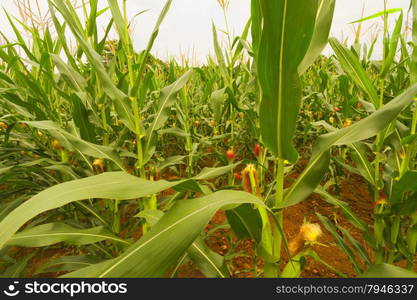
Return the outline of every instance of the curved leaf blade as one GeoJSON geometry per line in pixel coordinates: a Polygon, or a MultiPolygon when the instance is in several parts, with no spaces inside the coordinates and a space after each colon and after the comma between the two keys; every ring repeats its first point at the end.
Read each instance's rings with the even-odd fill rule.
{"type": "Polygon", "coordinates": [[[0,235],[0,249],[4,246],[17,231],[21,227],[28,221],[42,213],[65,205],[76,201],[94,198],[121,200],[135,199],[154,194],[173,187],[185,181],[170,182],[162,180],[153,182],[138,178],[123,172],[112,172],[77,180],[71,181],[57,185],[43,191],[25,202],[8,214],[0,223],[0,227],[3,231],[0,235]]]}
{"type": "Polygon", "coordinates": [[[173,263],[175,263],[192,244],[207,224],[216,211],[225,206],[235,205],[250,203],[264,206],[263,202],[253,195],[244,192],[234,191],[220,191],[202,198],[179,201],[173,206],[149,232],[117,258],[68,274],[64,277],[139,277],[143,278],[154,277],[160,277],[164,275],[173,263]]]}
{"type": "Polygon", "coordinates": [[[381,264],[377,265],[372,265],[367,271],[360,275],[361,278],[417,278],[417,273],[389,264],[381,264]]]}
{"type": "Polygon", "coordinates": [[[329,151],[332,146],[349,145],[373,137],[388,126],[398,115],[404,108],[411,104],[417,92],[417,84],[410,88],[383,107],[374,113],[349,127],[330,132],[319,137],[313,149],[313,153],[309,163],[306,168],[293,185],[285,192],[284,201],[280,207],[282,208],[297,204],[305,199],[312,193],[322,180],[328,168],[329,151]]]}
{"type": "Polygon", "coordinates": [[[370,102],[372,102],[375,107],[379,108],[379,100],[377,92],[375,87],[371,81],[368,75],[361,64],[357,56],[353,52],[348,49],[337,40],[332,37],[329,41],[332,48],[336,54],[342,67],[348,76],[364,91],[369,98],[370,102]]]}
{"type": "Polygon", "coordinates": [[[42,247],[64,242],[70,244],[79,246],[82,245],[91,244],[105,240],[109,240],[124,244],[130,244],[129,242],[117,237],[107,230],[102,226],[85,229],[78,229],[63,223],[50,223],[33,227],[20,232],[14,235],[7,243],[7,245],[11,245],[25,247],[42,247]]]}
{"type": "Polygon", "coordinates": [[[330,31],[333,19],[334,12],[335,8],[335,0],[321,0],[316,21],[315,27],[312,39],[309,47],[303,60],[299,66],[298,69],[299,74],[303,74],[310,66],[319,56],[327,44],[330,31]]]}
{"type": "Polygon", "coordinates": [[[145,149],[145,154],[151,148],[151,144],[156,135],[157,131],[162,128],[169,117],[169,108],[175,103],[177,94],[186,84],[190,79],[193,74],[193,70],[189,70],[182,76],[176,81],[172,84],[162,89],[159,101],[159,107],[154,119],[150,127],[148,128],[145,149]]]}
{"type": "MultiPolygon", "coordinates": [[[[219,277],[223,278],[228,277],[227,272],[223,270],[222,266],[224,265],[224,258],[207,247],[202,237],[198,237],[187,250],[187,254],[194,263],[203,274],[208,278],[219,277]]],[[[136,216],[144,218],[153,226],[161,219],[164,214],[162,211],[156,210],[146,210],[141,212],[136,216]]]]}
{"type": "Polygon", "coordinates": [[[86,141],[66,131],[58,126],[58,125],[51,121],[26,121],[27,124],[36,128],[49,131],[52,135],[63,143],[70,143],[72,147],[76,149],[78,153],[88,155],[97,158],[103,158],[108,159],[114,162],[119,168],[123,170],[125,169],[123,163],[120,158],[116,152],[113,148],[95,144],[86,141]]]}

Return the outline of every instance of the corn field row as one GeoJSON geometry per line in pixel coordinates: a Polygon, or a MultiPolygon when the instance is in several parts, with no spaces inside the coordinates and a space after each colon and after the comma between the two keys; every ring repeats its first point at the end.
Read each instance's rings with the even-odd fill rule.
{"type": "MultiPolygon", "coordinates": [[[[243,32],[237,37],[213,24],[214,55],[202,66],[197,67],[174,60],[162,61],[152,55],[153,46],[173,0],[167,1],[156,22],[146,49],[136,51],[133,45],[126,1],[108,0],[104,9],[100,9],[98,0],[83,1],[79,6],[68,0],[48,0],[48,20],[19,19],[4,12],[14,33],[13,37],[2,34],[0,49],[0,273],[2,277],[180,277],[181,269],[189,263],[205,277],[228,278],[244,271],[251,277],[302,277],[306,267],[313,261],[339,277],[416,277],[417,215],[417,0],[410,0],[410,12],[385,7],[384,11],[355,22],[359,31],[362,23],[383,20],[385,29],[370,44],[362,43],[359,35],[352,45],[329,36],[336,0],[251,0],[251,16],[243,32]],[[306,218],[293,235],[289,235],[285,220],[285,212],[310,200],[313,196],[332,208],[336,216],[313,211],[314,218],[306,218]],[[341,198],[341,183],[353,176],[365,182],[369,199],[355,199],[372,207],[370,219],[365,219],[341,198]],[[320,256],[319,247],[333,247],[342,252],[353,273],[348,274],[320,256]],[[220,232],[228,241],[223,252],[210,247],[208,241],[220,232]],[[254,261],[246,270],[236,270],[232,260],[240,256],[254,261]],[[383,44],[382,59],[376,60],[373,52],[378,42],[383,44]],[[250,243],[252,251],[245,253],[238,249],[245,241],[250,243]],[[107,15],[112,16],[104,29],[97,24],[107,15]],[[328,56],[320,55],[328,43],[334,53],[328,56]],[[403,27],[405,16],[412,18],[412,29],[403,27]],[[221,213],[224,221],[213,225],[212,217],[221,213]],[[321,241],[324,232],[332,238],[331,242],[321,241]],[[406,40],[406,30],[412,30],[412,40],[406,40]],[[112,30],[117,32],[118,39],[110,39],[112,30]]],[[[219,1],[226,12],[229,1],[219,1]]]]}

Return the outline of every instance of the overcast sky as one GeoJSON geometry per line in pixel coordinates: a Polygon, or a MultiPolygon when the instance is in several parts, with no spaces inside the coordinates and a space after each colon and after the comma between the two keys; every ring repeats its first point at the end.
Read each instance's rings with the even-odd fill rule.
{"type": "MultiPolygon", "coordinates": [[[[160,33],[153,52],[161,57],[185,55],[198,61],[203,61],[208,54],[213,53],[212,44],[211,22],[213,21],[220,30],[225,28],[222,12],[216,0],[173,0],[173,4],[169,13],[161,28],[160,33]]],[[[381,11],[383,7],[384,0],[336,0],[336,11],[331,35],[341,39],[353,37],[353,27],[350,22],[361,17],[363,6],[365,16],[381,11]]],[[[142,10],[149,9],[146,13],[142,14],[135,19],[134,41],[136,50],[140,50],[144,48],[156,19],[166,0],[128,0],[129,14],[133,16],[142,10]]],[[[230,0],[230,4],[228,16],[231,29],[235,34],[240,34],[249,16],[250,10],[250,0],[230,0]]],[[[382,28],[373,21],[368,23],[371,27],[365,27],[363,39],[368,40],[382,28]]],[[[406,14],[411,0],[389,0],[389,8],[401,7],[406,14]]],[[[0,0],[0,5],[13,14],[17,14],[14,4],[14,0],[0,0]]],[[[0,20],[0,27],[2,31],[11,34],[3,17],[0,20]]],[[[47,0],[38,0],[44,6],[47,0]]],[[[106,4],[105,0],[101,2],[106,4]]]]}

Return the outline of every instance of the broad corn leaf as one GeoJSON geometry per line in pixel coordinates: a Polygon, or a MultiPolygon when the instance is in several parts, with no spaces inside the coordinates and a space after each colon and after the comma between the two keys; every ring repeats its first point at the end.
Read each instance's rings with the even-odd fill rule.
{"type": "Polygon", "coordinates": [[[298,156],[297,152],[292,144],[292,139],[295,131],[296,121],[301,100],[301,89],[298,68],[305,56],[312,39],[318,6],[318,1],[314,0],[291,1],[287,0],[259,0],[263,18],[263,26],[257,58],[258,75],[263,94],[260,110],[261,133],[264,142],[276,157],[294,162],[298,156]]]}

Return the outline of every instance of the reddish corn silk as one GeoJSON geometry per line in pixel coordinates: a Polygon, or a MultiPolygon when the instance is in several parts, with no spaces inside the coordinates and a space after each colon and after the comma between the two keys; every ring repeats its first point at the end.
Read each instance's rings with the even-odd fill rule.
{"type": "Polygon", "coordinates": [[[233,161],[235,159],[236,155],[234,151],[233,150],[229,150],[226,152],[226,156],[229,161],[233,161]]]}
{"type": "Polygon", "coordinates": [[[257,157],[259,157],[261,151],[261,147],[260,144],[256,144],[253,150],[254,155],[257,157]]]}
{"type": "Polygon", "coordinates": [[[235,180],[240,181],[242,180],[242,176],[239,172],[235,172],[234,175],[235,180]]]}

